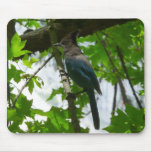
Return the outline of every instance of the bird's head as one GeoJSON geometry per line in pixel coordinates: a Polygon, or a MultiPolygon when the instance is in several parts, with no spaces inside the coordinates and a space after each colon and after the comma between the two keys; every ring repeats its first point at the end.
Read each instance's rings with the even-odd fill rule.
{"type": "Polygon", "coordinates": [[[63,38],[59,43],[54,44],[54,46],[60,46],[64,49],[66,49],[72,47],[73,45],[77,45],[76,39],[79,33],[79,30],[72,32],[67,35],[64,37],[63,38]]]}

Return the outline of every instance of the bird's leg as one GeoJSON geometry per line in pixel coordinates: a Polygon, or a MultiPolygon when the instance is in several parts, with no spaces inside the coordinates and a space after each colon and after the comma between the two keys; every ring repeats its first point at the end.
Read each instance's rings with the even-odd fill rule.
{"type": "Polygon", "coordinates": [[[69,74],[64,71],[64,70],[60,70],[60,73],[61,77],[63,76],[70,77],[67,75],[69,74]]]}
{"type": "Polygon", "coordinates": [[[62,77],[66,76],[64,77],[67,77],[69,84],[70,84],[69,76],[68,73],[63,70],[60,70],[60,76],[62,77]]]}

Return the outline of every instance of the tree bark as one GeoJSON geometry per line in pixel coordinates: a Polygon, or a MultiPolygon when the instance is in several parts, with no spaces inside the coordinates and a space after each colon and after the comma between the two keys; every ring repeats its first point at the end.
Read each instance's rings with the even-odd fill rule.
{"type": "MultiPolygon", "coordinates": [[[[8,23],[7,28],[7,39],[8,39],[7,43],[11,43],[11,40],[16,31],[15,30],[15,24],[14,20],[12,20],[8,23]]],[[[10,88],[10,82],[7,82],[7,95],[8,107],[11,108],[11,103],[10,88]]],[[[10,124],[11,126],[11,122],[7,120],[7,128],[10,124]]],[[[7,69],[8,67],[8,59],[7,61],[7,69]]]]}
{"type": "Polygon", "coordinates": [[[11,41],[11,40],[14,34],[16,33],[15,28],[15,24],[14,20],[13,20],[9,21],[9,22],[7,26],[7,37],[9,41],[10,43],[11,41]]]}
{"type": "Polygon", "coordinates": [[[126,93],[126,91],[121,79],[118,75],[117,77],[119,84],[122,96],[124,104],[129,104],[128,99],[126,93]]]}
{"type": "Polygon", "coordinates": [[[117,82],[114,87],[114,94],[113,101],[112,114],[113,116],[115,113],[116,105],[116,101],[117,89],[117,82]]]}
{"type": "MultiPolygon", "coordinates": [[[[55,22],[56,33],[57,37],[57,42],[58,42],[67,34],[72,31],[78,30],[79,29],[80,31],[79,36],[85,36],[91,34],[92,34],[97,31],[102,30],[115,25],[119,24],[123,24],[129,21],[136,20],[134,19],[57,19],[55,22]]],[[[25,49],[29,50],[33,52],[38,51],[43,51],[49,48],[51,44],[50,44],[52,37],[50,37],[49,32],[51,27],[48,24],[48,26],[26,33],[20,36],[22,40],[27,40],[26,44],[24,49],[25,49]]]]}
{"type": "MultiPolygon", "coordinates": [[[[79,121],[76,114],[76,107],[74,103],[75,99],[75,97],[72,93],[71,91],[70,84],[67,74],[66,74],[64,66],[62,61],[61,54],[57,48],[58,47],[52,46],[53,48],[53,52],[52,54],[54,55],[57,65],[57,67],[59,71],[63,85],[65,92],[67,97],[66,98],[68,102],[68,108],[70,117],[71,115],[72,124],[74,128],[74,130],[76,133],[80,133],[81,131],[80,124],[79,126],[79,121]]],[[[55,43],[57,42],[56,33],[55,27],[50,26],[52,27],[51,28],[49,32],[50,32],[50,37],[53,38],[51,42],[51,43],[55,43]]]]}

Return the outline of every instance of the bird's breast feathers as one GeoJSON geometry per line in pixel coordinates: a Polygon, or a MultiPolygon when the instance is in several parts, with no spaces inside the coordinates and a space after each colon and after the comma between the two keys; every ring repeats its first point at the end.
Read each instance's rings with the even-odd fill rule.
{"type": "Polygon", "coordinates": [[[87,57],[82,54],[80,54],[75,56],[74,55],[74,60],[78,61],[79,62],[83,62],[88,66],[92,68],[90,63],[87,57]]]}

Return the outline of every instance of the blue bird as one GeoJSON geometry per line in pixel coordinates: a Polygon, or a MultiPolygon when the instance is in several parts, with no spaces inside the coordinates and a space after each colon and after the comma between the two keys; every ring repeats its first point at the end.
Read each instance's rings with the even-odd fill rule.
{"type": "Polygon", "coordinates": [[[76,40],[77,34],[78,36],[78,31],[76,31],[70,33],[61,40],[61,42],[56,44],[56,45],[60,45],[63,48],[65,56],[65,62],[68,74],[72,80],[76,82],[76,84],[77,84],[85,90],[88,96],[90,101],[90,105],[93,118],[94,125],[95,129],[99,129],[100,127],[100,123],[98,110],[97,105],[95,98],[94,89],[100,94],[102,94],[100,88],[99,83],[95,74],[88,59],[87,58],[81,51],[77,44],[76,40]]]}

